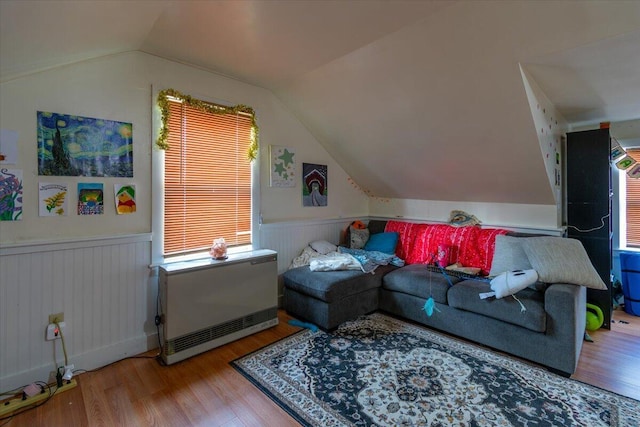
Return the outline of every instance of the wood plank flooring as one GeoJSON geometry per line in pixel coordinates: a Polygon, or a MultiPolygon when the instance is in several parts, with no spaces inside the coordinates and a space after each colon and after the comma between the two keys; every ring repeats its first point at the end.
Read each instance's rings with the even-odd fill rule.
{"type": "Polygon", "coordinates": [[[602,329],[594,332],[589,332],[594,342],[584,342],[578,367],[572,378],[611,391],[640,400],[640,317],[630,315],[621,310],[614,310],[612,318],[613,320],[610,331],[602,329]]]}
{"type": "MultiPolygon", "coordinates": [[[[78,387],[55,396],[42,406],[15,417],[9,421],[0,421],[0,425],[17,426],[206,426],[234,427],[275,426],[282,427],[298,425],[289,415],[232,368],[228,362],[291,334],[300,329],[288,325],[289,316],[280,310],[278,326],[234,342],[170,366],[162,366],[154,359],[128,359],[108,366],[97,371],[77,375],[78,387]]],[[[572,378],[640,400],[640,318],[616,310],[611,332],[602,330],[591,333],[594,343],[585,342],[577,371],[572,378]]],[[[152,357],[154,351],[144,354],[152,357]]]]}

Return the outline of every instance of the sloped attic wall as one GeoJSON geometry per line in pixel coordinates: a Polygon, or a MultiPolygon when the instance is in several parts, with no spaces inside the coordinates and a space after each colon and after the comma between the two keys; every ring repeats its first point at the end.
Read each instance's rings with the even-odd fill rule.
{"type": "Polygon", "coordinates": [[[484,222],[491,224],[532,224],[554,228],[558,227],[556,198],[549,179],[519,66],[521,25],[536,26],[529,21],[528,8],[504,2],[478,5],[467,2],[441,10],[439,14],[394,33],[309,73],[278,94],[306,125],[327,150],[371,197],[370,214],[374,216],[396,216],[447,221],[450,209],[467,209],[481,215],[484,222]]]}
{"type": "Polygon", "coordinates": [[[562,221],[563,198],[562,196],[563,180],[562,138],[570,128],[562,115],[547,97],[539,86],[526,70],[521,66],[522,79],[527,95],[545,166],[550,185],[553,190],[557,208],[557,216],[558,226],[562,221]]]}
{"type": "Polygon", "coordinates": [[[555,205],[555,197],[549,185],[519,68],[520,26],[526,25],[528,9],[507,2],[478,4],[465,2],[442,10],[435,15],[376,41],[307,74],[278,94],[333,156],[370,195],[381,198],[545,205],[555,205]]]}
{"type": "MultiPolygon", "coordinates": [[[[370,201],[370,210],[374,216],[398,216],[439,221],[447,221],[451,211],[461,209],[474,214],[487,225],[507,226],[527,228],[531,227],[555,230],[561,226],[563,205],[562,192],[562,138],[569,128],[566,121],[528,73],[521,66],[522,83],[527,95],[532,120],[531,125],[536,131],[540,148],[550,186],[553,190],[556,205],[505,204],[470,202],[427,201],[415,200],[389,199],[372,197],[370,201]]],[[[523,173],[527,173],[527,167],[523,164],[523,173]]]]}

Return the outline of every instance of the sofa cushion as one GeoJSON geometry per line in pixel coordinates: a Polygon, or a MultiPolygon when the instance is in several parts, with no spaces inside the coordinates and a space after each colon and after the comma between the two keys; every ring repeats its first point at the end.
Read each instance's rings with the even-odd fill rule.
{"type": "Polygon", "coordinates": [[[368,229],[358,229],[351,226],[349,228],[350,236],[349,247],[353,249],[362,249],[365,245],[369,239],[370,233],[368,229]]]}
{"type": "Polygon", "coordinates": [[[384,232],[386,227],[387,221],[383,220],[370,220],[367,225],[368,230],[369,228],[370,234],[375,234],[384,232]]]}
{"type": "Polygon", "coordinates": [[[517,293],[516,297],[520,300],[527,311],[521,311],[521,306],[512,296],[500,299],[480,299],[479,293],[492,291],[487,281],[466,280],[454,285],[448,292],[447,297],[449,305],[454,308],[465,310],[523,327],[538,332],[544,332],[546,328],[546,314],[544,308],[544,293],[530,289],[525,289],[517,293]]]}
{"type": "Polygon", "coordinates": [[[514,270],[527,270],[532,268],[528,258],[523,248],[524,238],[516,237],[505,235],[498,235],[495,239],[495,249],[489,275],[496,276],[507,271],[514,270]]]}
{"type": "MultiPolygon", "coordinates": [[[[435,302],[447,304],[447,292],[450,286],[449,283],[442,273],[429,271],[427,266],[423,264],[412,264],[393,271],[385,275],[382,281],[382,286],[385,290],[400,292],[426,299],[432,296],[435,302]]],[[[458,283],[461,279],[452,276],[448,276],[453,284],[458,283]]]]}
{"type": "Polygon", "coordinates": [[[533,237],[525,239],[523,247],[533,268],[537,271],[541,281],[548,283],[566,283],[580,285],[595,289],[606,290],[607,287],[593,266],[581,242],[576,239],[547,236],[549,237],[533,237]]]}
{"type": "Polygon", "coordinates": [[[285,293],[287,288],[292,289],[302,294],[311,296],[315,298],[329,303],[341,300],[346,297],[371,289],[380,287],[382,278],[384,274],[396,268],[392,266],[379,266],[373,274],[355,270],[315,272],[310,270],[308,266],[304,266],[286,271],[283,275],[285,293]]]}
{"type": "Polygon", "coordinates": [[[369,251],[376,251],[389,254],[395,254],[395,250],[397,245],[398,239],[398,232],[384,232],[382,233],[371,234],[363,249],[369,251]]]}

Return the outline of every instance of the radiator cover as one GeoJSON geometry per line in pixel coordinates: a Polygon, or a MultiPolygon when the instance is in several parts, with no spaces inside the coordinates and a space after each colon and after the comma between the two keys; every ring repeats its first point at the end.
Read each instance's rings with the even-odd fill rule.
{"type": "Polygon", "coordinates": [[[277,311],[277,253],[269,250],[257,250],[244,253],[231,255],[224,261],[208,259],[162,265],[159,269],[159,288],[162,313],[162,337],[163,345],[162,358],[166,364],[171,364],[200,353],[278,324],[277,311]]]}

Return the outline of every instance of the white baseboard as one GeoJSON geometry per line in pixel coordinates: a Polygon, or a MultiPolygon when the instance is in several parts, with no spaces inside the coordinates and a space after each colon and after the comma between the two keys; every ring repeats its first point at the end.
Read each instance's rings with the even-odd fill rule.
{"type": "MultiPolygon", "coordinates": [[[[122,359],[140,354],[157,347],[157,333],[149,335],[143,335],[124,341],[119,342],[78,355],[70,355],[69,359],[69,363],[74,365],[75,370],[92,370],[109,364],[122,359]]],[[[51,363],[0,378],[0,390],[10,390],[27,385],[36,381],[41,381],[48,382],[50,371],[56,371],[56,366],[51,361],[51,363]]],[[[64,359],[57,361],[59,366],[64,365],[64,359]]]]}

